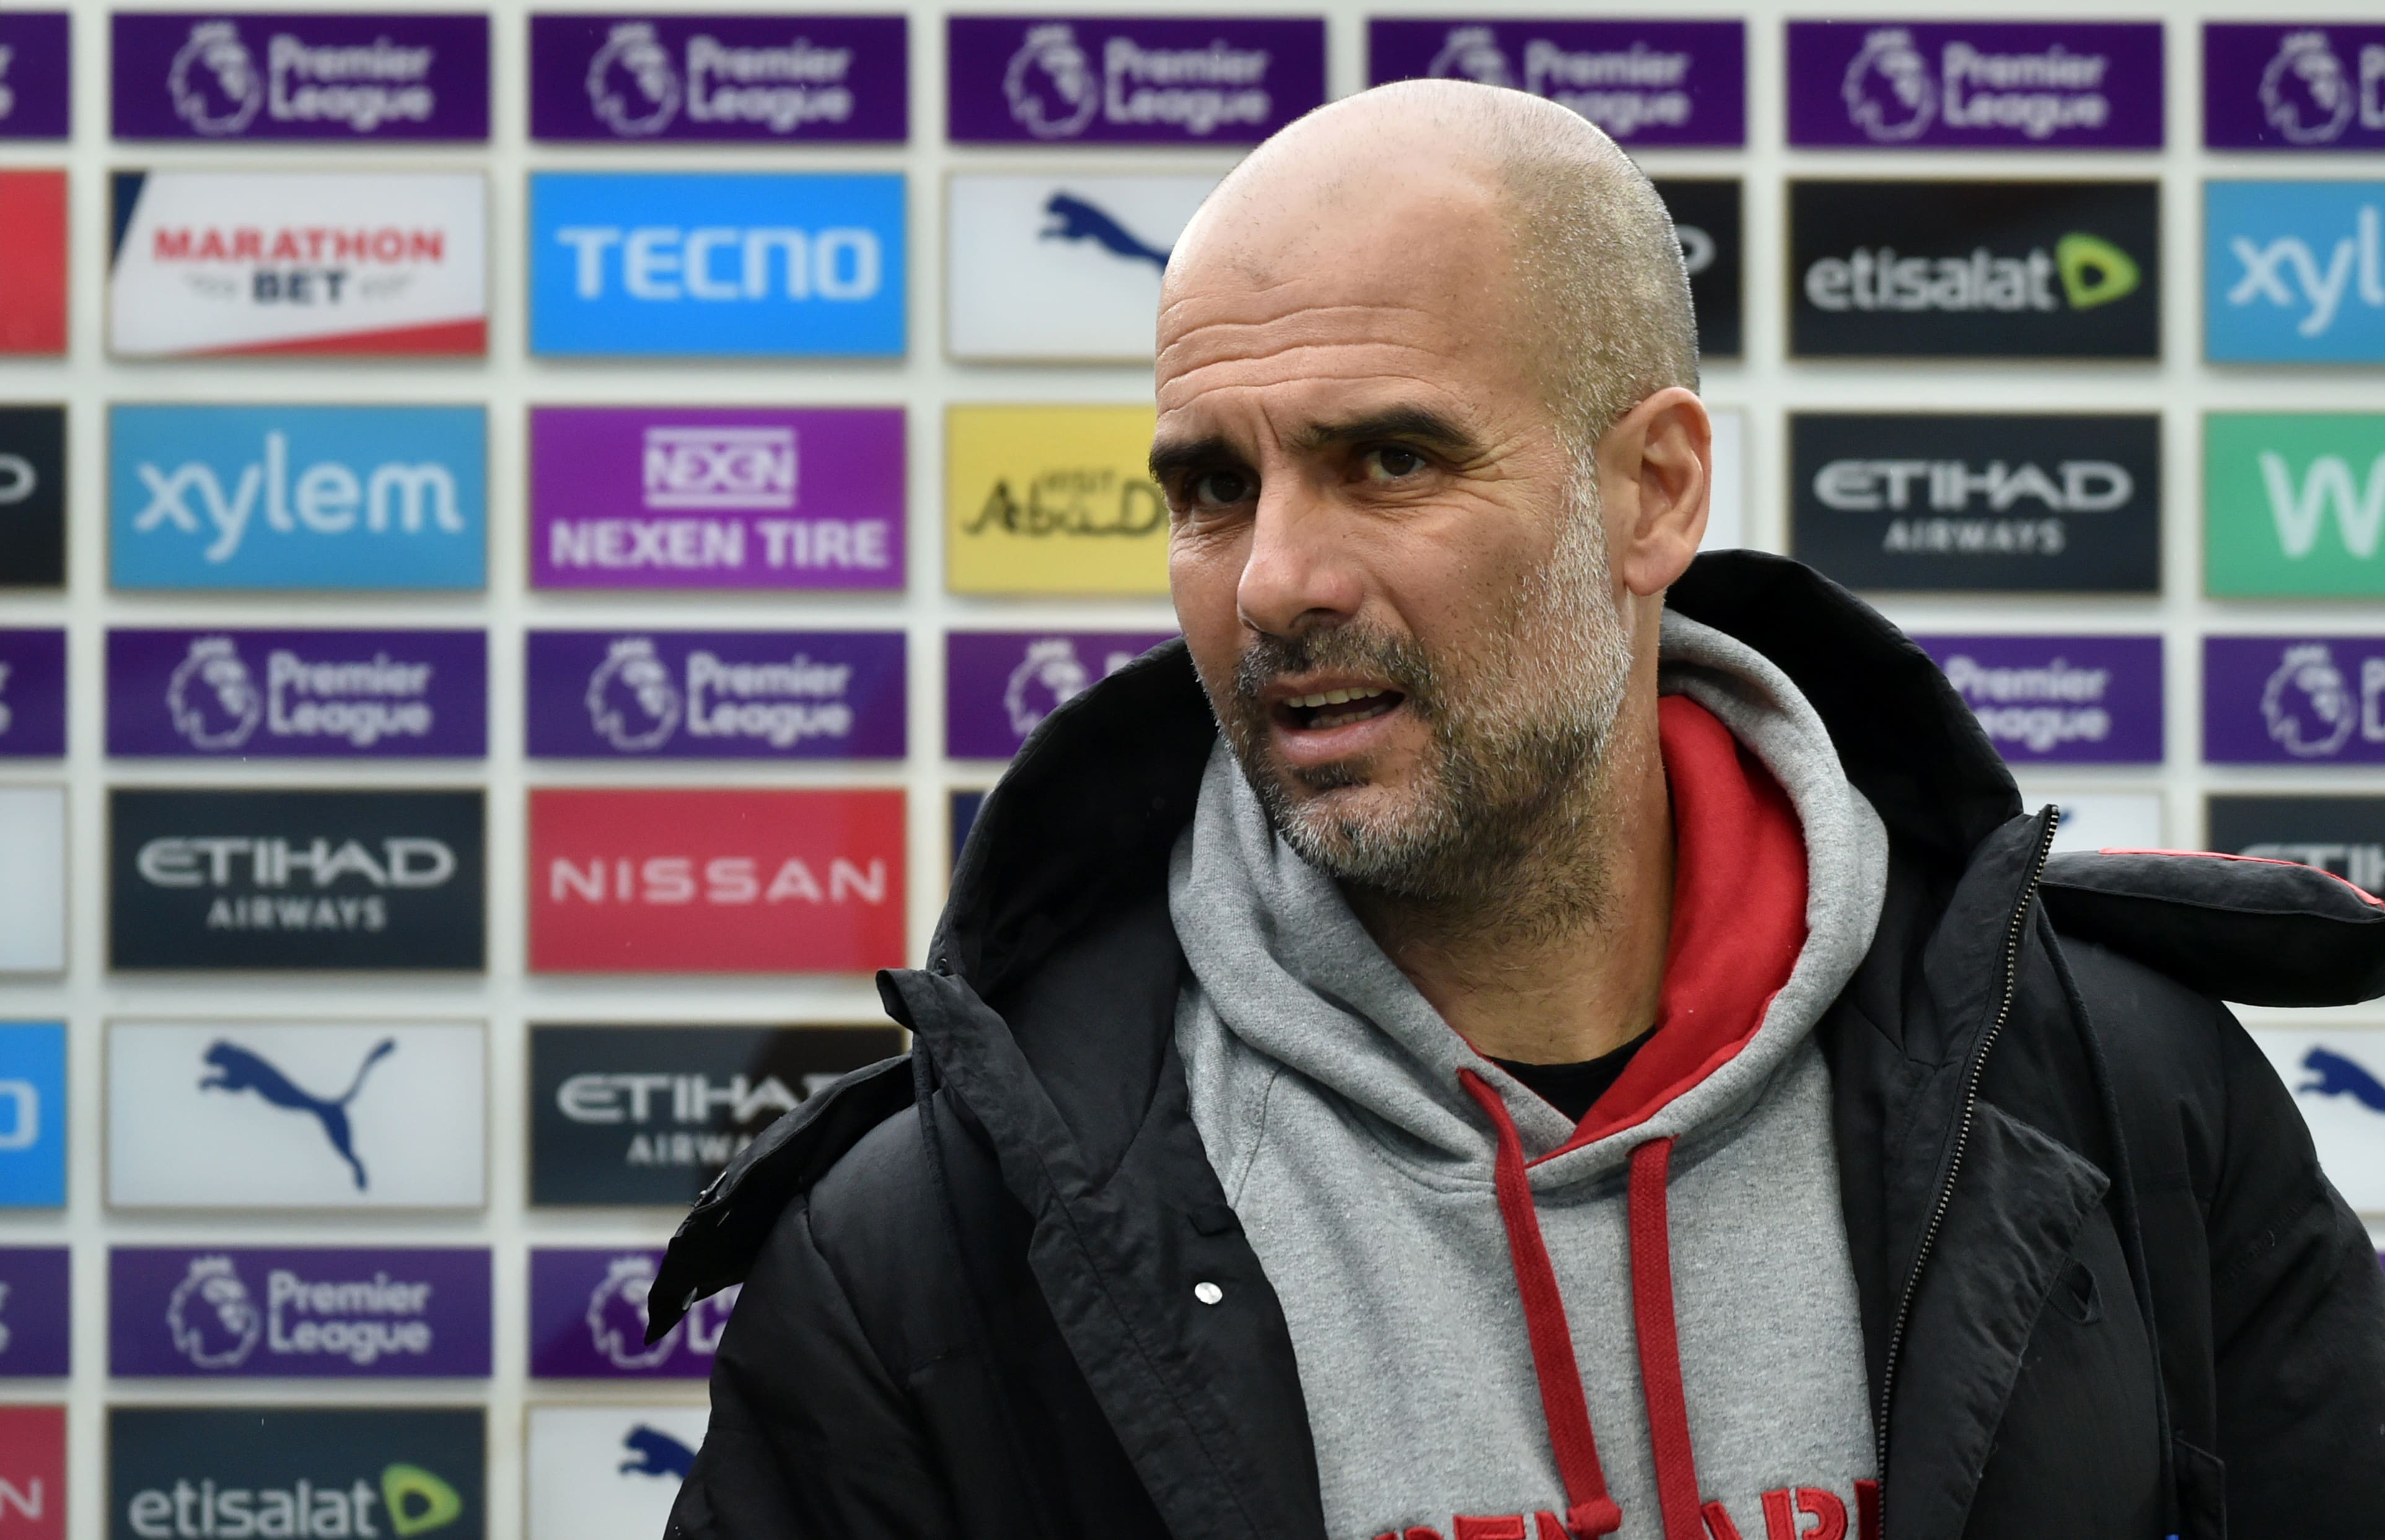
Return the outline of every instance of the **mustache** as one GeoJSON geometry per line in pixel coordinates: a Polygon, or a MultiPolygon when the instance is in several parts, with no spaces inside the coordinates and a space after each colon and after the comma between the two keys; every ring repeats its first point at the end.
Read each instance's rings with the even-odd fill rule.
{"type": "Polygon", "coordinates": [[[1288,637],[1260,633],[1243,651],[1237,662],[1232,682],[1232,699],[1243,719],[1255,722],[1264,718],[1263,691],[1283,676],[1323,671],[1342,671],[1380,677],[1405,697],[1419,715],[1431,720],[1439,699],[1439,675],[1425,649],[1415,639],[1344,627],[1335,627],[1288,637]]]}

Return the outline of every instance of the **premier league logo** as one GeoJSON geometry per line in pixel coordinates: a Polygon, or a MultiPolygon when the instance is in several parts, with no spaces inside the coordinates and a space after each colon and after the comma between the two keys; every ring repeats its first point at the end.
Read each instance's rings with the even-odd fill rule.
{"type": "Polygon", "coordinates": [[[660,132],[675,118],[681,101],[681,85],[668,48],[658,40],[653,23],[641,21],[620,23],[612,28],[605,46],[591,59],[586,82],[592,110],[614,131],[627,137],[647,137],[660,132]]]}
{"type": "Polygon", "coordinates": [[[625,752],[653,750],[668,741],[680,723],[683,702],[668,665],[658,657],[651,639],[631,638],[616,640],[590,679],[585,698],[593,728],[607,744],[625,752]]]}
{"type": "Polygon", "coordinates": [[[210,20],[194,24],[189,40],[171,62],[168,82],[177,114],[200,133],[210,136],[236,135],[247,128],[264,103],[264,80],[232,21],[210,20]]]}
{"type": "Polygon", "coordinates": [[[2351,121],[2355,107],[2354,83],[2322,31],[2289,32],[2281,40],[2279,49],[2263,73],[2258,93],[2265,120],[2291,144],[2323,144],[2336,141],[2351,121]]]}
{"type": "Polygon", "coordinates": [[[1022,737],[1030,732],[1055,709],[1084,691],[1092,682],[1090,672],[1079,658],[1072,641],[1065,637],[1036,640],[1028,647],[1024,659],[1010,675],[1004,692],[1004,704],[1013,730],[1022,737]]]}
{"type": "Polygon", "coordinates": [[[193,640],[188,655],[169,678],[168,707],[176,731],[196,747],[206,750],[236,749],[245,742],[263,718],[264,698],[231,638],[214,637],[193,640]]]}
{"type": "Polygon", "coordinates": [[[595,1349],[612,1365],[622,1370],[650,1369],[660,1364],[677,1346],[678,1325],[650,1347],[643,1342],[649,1323],[647,1300],[657,1273],[656,1261],[643,1253],[615,1258],[587,1302],[586,1320],[595,1349]]]}
{"type": "Polygon", "coordinates": [[[2357,721],[2358,710],[2350,684],[2324,643],[2287,647],[2282,661],[2265,685],[2260,704],[2270,738],[2297,758],[2322,758],[2334,755],[2346,744],[2357,721]]]}
{"type": "Polygon", "coordinates": [[[1073,28],[1066,23],[1031,26],[1020,49],[1011,57],[1003,84],[1013,118],[1039,139],[1059,139],[1077,135],[1087,126],[1099,106],[1100,89],[1090,59],[1075,39],[1073,28]]]}
{"type": "Polygon", "coordinates": [[[1492,28],[1479,26],[1451,28],[1444,44],[1428,65],[1428,74],[1434,79],[1462,79],[1491,86],[1513,88],[1517,83],[1505,54],[1497,44],[1492,28]]]}
{"type": "Polygon", "coordinates": [[[1899,143],[1915,140],[1928,130],[1937,114],[1937,92],[1929,63],[1904,28],[1883,28],[1868,33],[1864,47],[1850,63],[1841,90],[1852,121],[1876,143],[1899,143]]]}
{"type": "Polygon", "coordinates": [[[250,1293],[227,1256],[194,1258],[187,1274],[170,1295],[166,1319],[175,1348],[199,1368],[226,1369],[241,1365],[261,1339],[262,1318],[250,1293]]]}

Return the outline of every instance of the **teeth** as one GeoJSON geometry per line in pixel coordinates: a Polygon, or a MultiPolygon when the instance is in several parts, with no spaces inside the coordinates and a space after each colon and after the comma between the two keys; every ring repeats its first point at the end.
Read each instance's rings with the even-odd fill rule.
{"type": "Polygon", "coordinates": [[[1355,701],[1370,699],[1384,692],[1378,689],[1339,689],[1293,698],[1287,703],[1296,708],[1309,709],[1355,701]]]}

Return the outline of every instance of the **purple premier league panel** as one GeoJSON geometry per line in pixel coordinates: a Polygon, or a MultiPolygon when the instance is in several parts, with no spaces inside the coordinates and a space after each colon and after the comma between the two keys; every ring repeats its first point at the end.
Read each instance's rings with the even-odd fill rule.
{"type": "Polygon", "coordinates": [[[67,730],[67,633],[57,628],[0,629],[0,758],[57,757],[65,753],[67,730]]]}
{"type": "Polygon", "coordinates": [[[488,671],[485,636],[481,631],[404,629],[373,630],[114,629],[107,634],[107,752],[114,756],[206,758],[481,758],[486,753],[488,671]]]}
{"type": "Polygon", "coordinates": [[[1626,147],[1743,146],[1746,136],[1745,23],[1741,21],[1449,18],[1378,19],[1368,21],[1368,83],[1417,78],[1451,78],[1515,88],[1555,101],[1592,120],[1626,147]]]}
{"type": "Polygon", "coordinates": [[[2385,636],[2268,636],[2205,637],[2204,652],[2204,760],[2221,764],[2385,764],[2385,636]]]}
{"type": "Polygon", "coordinates": [[[389,141],[485,142],[490,125],[489,21],[481,13],[330,9],[314,12],[118,12],[111,18],[113,133],[125,140],[389,141]]]}
{"type": "Polygon", "coordinates": [[[905,582],[905,421],[902,408],[691,408],[537,407],[530,412],[531,586],[543,589],[662,590],[900,590],[905,582]]]}
{"type": "Polygon", "coordinates": [[[70,1257],[65,1247],[0,1247],[0,1379],[64,1377],[70,1372],[70,1257]]]}
{"type": "Polygon", "coordinates": [[[901,759],[906,750],[905,636],[901,632],[618,630],[531,630],[527,640],[527,753],[532,758],[812,759],[901,759]]]}
{"type": "Polygon", "coordinates": [[[1881,19],[1854,21],[1788,22],[1788,120],[1790,143],[1804,147],[2154,149],[2163,144],[2164,81],[2162,27],[2159,22],[2074,23],[2035,21],[1930,23],[1881,19]]]}
{"type": "Polygon", "coordinates": [[[66,139],[69,134],[70,25],[69,13],[62,10],[0,13],[0,140],[66,139]]]}
{"type": "Polygon", "coordinates": [[[113,1376],[193,1378],[481,1378],[492,1372],[491,1251],[486,1248],[119,1248],[109,1251],[109,1372],[113,1376]]]}
{"type": "Polygon", "coordinates": [[[541,14],[531,17],[531,130],[533,140],[622,143],[904,143],[908,131],[907,21],[902,16],[825,16],[795,13],[720,15],[673,11],[667,14],[541,14]]]}
{"type": "Polygon", "coordinates": [[[2204,144],[2214,150],[2385,151],[2385,21],[2360,23],[2340,20],[2325,22],[2205,23],[2204,30],[2204,144]]]}
{"type": "Polygon", "coordinates": [[[536,1248],[531,1250],[530,1285],[530,1375],[537,1379],[703,1379],[708,1377],[725,1324],[740,1290],[733,1286],[700,1301],[655,1344],[646,1345],[647,1302],[663,1254],[657,1248],[536,1248]]]}
{"type": "Polygon", "coordinates": [[[1247,144],[1257,143],[1326,100],[1325,23],[1321,18],[1007,15],[952,17],[947,20],[948,131],[951,141],[963,143],[1247,144]]]}
{"type": "Polygon", "coordinates": [[[2160,764],[2164,758],[2163,643],[2157,635],[1921,635],[1913,638],[1940,665],[2004,759],[2013,764],[2160,764]]]}
{"type": "Polygon", "coordinates": [[[946,638],[946,753],[949,758],[999,760],[1012,758],[1028,736],[1053,710],[1154,647],[1173,638],[1173,632],[955,631],[946,638]]]}

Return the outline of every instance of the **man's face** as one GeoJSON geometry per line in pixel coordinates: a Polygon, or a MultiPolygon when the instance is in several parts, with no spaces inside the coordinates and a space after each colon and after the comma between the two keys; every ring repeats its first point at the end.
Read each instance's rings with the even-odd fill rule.
{"type": "Polygon", "coordinates": [[[1455,898],[1498,881],[1497,864],[1530,848],[1599,761],[1630,672],[1630,643],[1618,617],[1594,483],[1569,453],[1526,358],[1527,332],[1508,296],[1501,212],[1489,192],[1455,180],[1358,188],[1334,182],[1298,211],[1227,211],[1179,251],[1160,317],[1155,466],[1171,506],[1170,578],[1178,615],[1222,728],[1279,829],[1302,855],[1338,877],[1417,899],[1455,898]]]}

